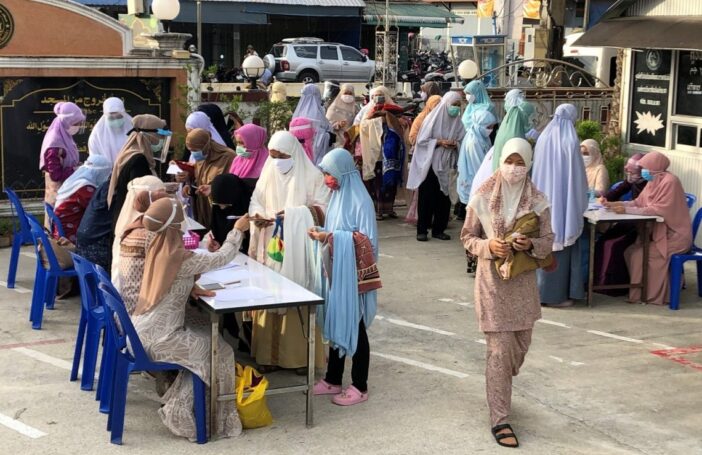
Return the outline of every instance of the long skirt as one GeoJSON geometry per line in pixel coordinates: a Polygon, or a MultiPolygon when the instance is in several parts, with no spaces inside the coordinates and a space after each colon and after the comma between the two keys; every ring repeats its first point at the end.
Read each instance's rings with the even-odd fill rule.
{"type": "Polygon", "coordinates": [[[383,165],[382,161],[376,162],[375,173],[375,177],[372,179],[364,182],[367,189],[374,203],[377,215],[388,215],[394,213],[394,205],[397,192],[397,186],[383,186],[383,165]]]}
{"type": "MultiPolygon", "coordinates": [[[[669,271],[670,257],[674,254],[678,254],[687,251],[688,245],[675,245],[669,236],[668,243],[668,255],[663,256],[653,242],[649,243],[649,248],[647,278],[647,297],[645,303],[649,303],[659,305],[664,305],[669,302],[669,271]]],[[[639,238],[634,244],[625,251],[624,255],[630,274],[632,283],[641,283],[643,275],[643,242],[639,238]]],[[[641,289],[630,289],[628,301],[636,303],[640,302],[642,296],[641,289]]],[[[681,283],[675,283],[676,286],[681,286],[681,283]]]]}
{"type": "Polygon", "coordinates": [[[531,342],[532,329],[520,331],[508,332],[485,332],[487,349],[486,362],[486,385],[487,399],[492,427],[506,423],[511,410],[512,378],[518,375],[519,370],[523,363],[531,342]]]}
{"type": "Polygon", "coordinates": [[[540,268],[537,272],[537,277],[541,302],[547,304],[560,304],[570,299],[577,300],[585,299],[581,257],[581,245],[582,239],[579,239],[575,244],[553,254],[557,262],[556,270],[551,272],[547,272],[540,268]]]}

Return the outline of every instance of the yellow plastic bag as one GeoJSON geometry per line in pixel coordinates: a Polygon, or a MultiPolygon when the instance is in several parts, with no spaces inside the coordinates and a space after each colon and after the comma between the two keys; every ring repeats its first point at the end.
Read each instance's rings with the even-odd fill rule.
{"type": "Polygon", "coordinates": [[[237,410],[244,429],[252,429],[264,427],[272,424],[273,419],[266,402],[265,393],[268,387],[268,380],[256,370],[249,366],[243,367],[237,363],[236,368],[236,394],[237,410]]]}

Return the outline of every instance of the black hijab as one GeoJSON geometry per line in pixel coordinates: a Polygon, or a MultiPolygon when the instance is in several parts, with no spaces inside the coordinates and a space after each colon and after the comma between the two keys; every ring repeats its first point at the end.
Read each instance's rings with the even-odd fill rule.
{"type": "Polygon", "coordinates": [[[232,174],[221,174],[214,178],[211,184],[211,194],[212,208],[211,231],[216,241],[221,245],[233,227],[235,220],[228,220],[227,216],[240,216],[247,213],[252,193],[243,180],[232,174]],[[224,209],[215,204],[228,204],[229,206],[224,209]]]}
{"type": "Polygon", "coordinates": [[[225,142],[226,146],[233,150],[237,148],[232,139],[231,134],[228,129],[226,123],[222,110],[215,104],[202,104],[196,109],[206,114],[210,119],[214,127],[225,142]]]}

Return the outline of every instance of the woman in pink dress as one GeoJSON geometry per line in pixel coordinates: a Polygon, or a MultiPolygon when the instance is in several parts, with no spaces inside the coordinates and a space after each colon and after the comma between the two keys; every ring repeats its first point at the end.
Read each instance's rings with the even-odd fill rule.
{"type": "Polygon", "coordinates": [[[236,130],[235,134],[236,146],[236,156],[230,169],[230,173],[235,175],[243,180],[248,188],[253,191],[260,176],[264,165],[269,155],[268,150],[265,145],[267,138],[267,134],[265,129],[255,124],[246,124],[236,130]]]}
{"type": "MultiPolygon", "coordinates": [[[[619,214],[652,215],[662,217],[665,221],[656,224],[651,235],[648,260],[647,294],[646,301],[642,302],[641,289],[631,289],[629,295],[629,303],[648,303],[663,305],[667,303],[669,296],[669,277],[667,272],[672,255],[687,252],[692,244],[692,236],[691,221],[682,184],[676,176],[667,171],[671,161],[660,152],[650,152],[639,161],[642,171],[642,177],[649,182],[636,200],[621,202],[606,202],[605,206],[619,214]]],[[[643,242],[640,238],[624,252],[632,283],[641,283],[643,274],[643,242]]],[[[681,282],[672,284],[680,287],[681,282]]]]}

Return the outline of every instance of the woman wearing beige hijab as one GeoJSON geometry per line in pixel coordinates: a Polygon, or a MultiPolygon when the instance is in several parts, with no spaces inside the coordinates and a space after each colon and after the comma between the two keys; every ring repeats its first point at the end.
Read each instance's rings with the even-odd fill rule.
{"type": "Polygon", "coordinates": [[[595,139],[587,139],[582,141],[580,147],[584,162],[586,171],[589,189],[595,191],[595,196],[599,197],[605,194],[609,188],[609,178],[608,171],[604,163],[599,144],[595,139]]]}
{"type": "MultiPolygon", "coordinates": [[[[238,252],[243,236],[249,225],[248,215],[239,219],[217,253],[198,254],[186,250],[183,246],[181,224],[184,220],[183,209],[177,201],[166,198],[153,202],[143,217],[143,227],[155,236],[146,250],[143,280],[136,307],[132,317],[136,329],[147,353],[154,361],[175,363],[188,368],[179,372],[177,378],[162,398],[164,404],[158,411],[161,420],[174,434],[194,440],[196,436],[195,418],[193,410],[194,400],[191,374],[197,374],[209,387],[210,383],[210,335],[208,322],[188,305],[188,297],[197,275],[216,269],[232,261],[238,252]]],[[[219,358],[218,373],[220,394],[233,393],[235,382],[235,363],[233,350],[220,335],[218,339],[219,358]]],[[[234,401],[227,401],[220,404],[214,425],[212,433],[217,437],[230,437],[239,435],[242,428],[234,401]]]]}
{"type": "Polygon", "coordinates": [[[339,94],[327,109],[326,116],[332,126],[333,132],[336,136],[336,147],[343,147],[346,141],[345,133],[353,124],[355,117],[359,110],[355,97],[355,90],[352,84],[343,84],[339,94]]]}
{"type": "Polygon", "coordinates": [[[275,82],[271,85],[270,92],[270,102],[271,104],[270,115],[268,123],[268,133],[270,137],[274,132],[286,130],[292,118],[293,113],[287,101],[287,92],[285,84],[281,82],[275,82]]]}
{"type": "MultiPolygon", "coordinates": [[[[210,229],[211,213],[211,207],[209,199],[212,180],[219,175],[228,172],[236,156],[235,152],[229,148],[221,145],[214,140],[208,131],[197,128],[189,132],[186,138],[186,146],[191,152],[191,158],[195,160],[194,184],[197,189],[194,196],[194,218],[207,229],[210,229]]],[[[190,187],[186,186],[188,193],[190,187]]]]}

